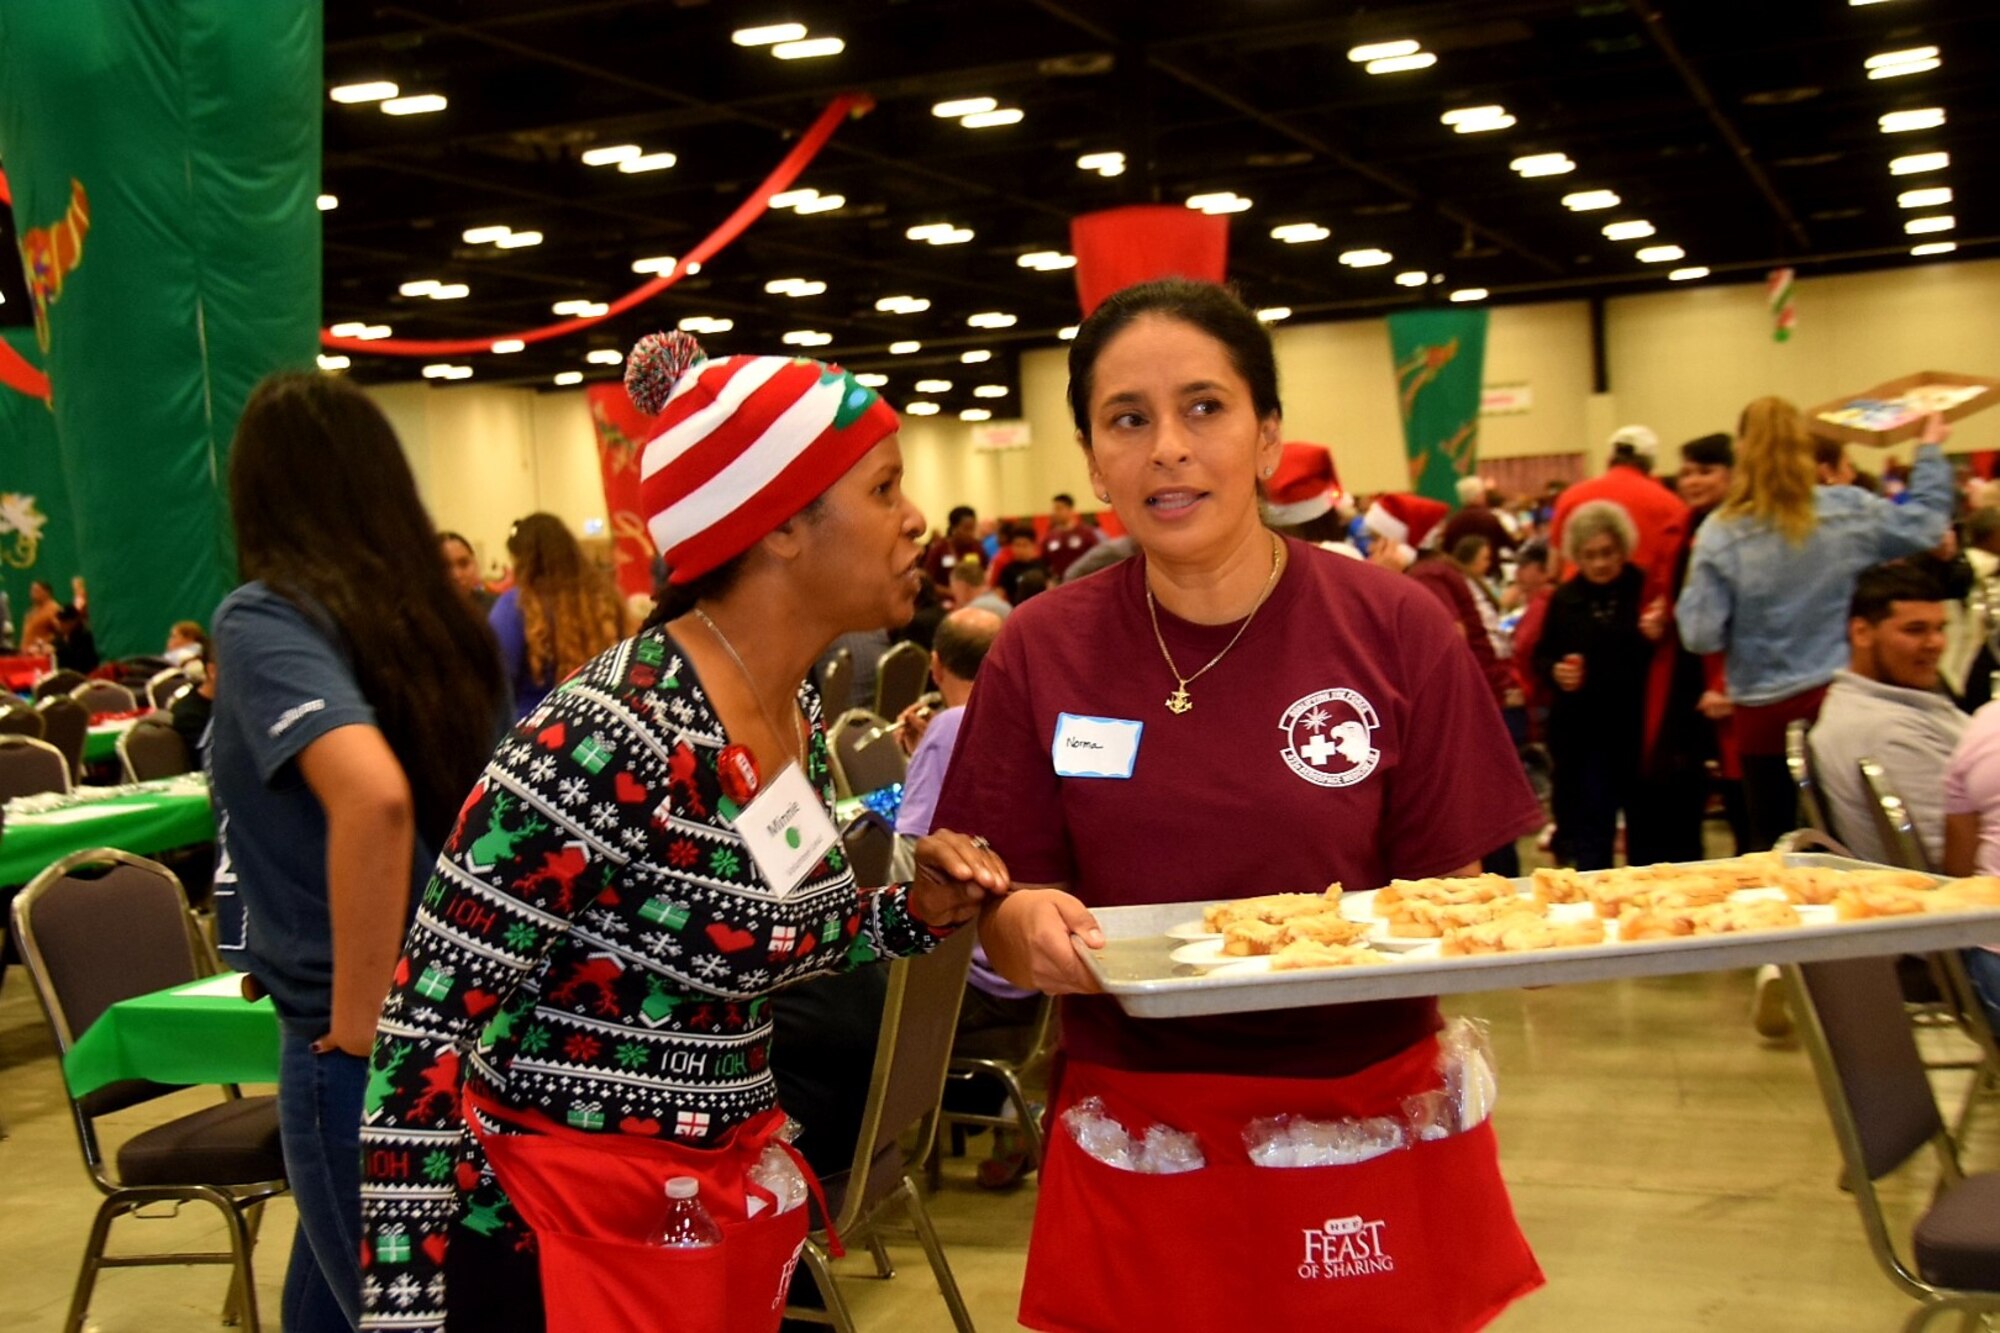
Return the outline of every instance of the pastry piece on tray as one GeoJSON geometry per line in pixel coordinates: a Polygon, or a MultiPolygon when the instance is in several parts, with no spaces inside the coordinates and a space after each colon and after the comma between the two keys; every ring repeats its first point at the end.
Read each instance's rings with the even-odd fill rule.
{"type": "Polygon", "coordinates": [[[1397,908],[1406,903],[1421,902],[1439,905],[1451,905],[1494,901],[1518,896],[1511,881],[1499,875],[1487,874],[1469,877],[1410,880],[1397,879],[1375,893],[1372,909],[1376,916],[1392,916],[1397,908]]]}
{"type": "Polygon", "coordinates": [[[1288,943],[1271,956],[1270,968],[1273,972],[1327,968],[1381,965],[1392,961],[1389,956],[1364,947],[1338,944],[1324,944],[1307,938],[1288,943]]]}
{"type": "Polygon", "coordinates": [[[1536,899],[1511,895],[1505,898],[1479,902],[1447,904],[1411,901],[1398,904],[1387,920],[1389,935],[1400,938],[1441,938],[1448,929],[1465,927],[1514,916],[1542,917],[1545,907],[1536,899]]]}
{"type": "Polygon", "coordinates": [[[1847,889],[1874,890],[1883,889],[1905,892],[1929,892],[1936,886],[1934,878],[1915,871],[1887,869],[1879,870],[1852,870],[1832,868],[1801,868],[1782,870],[1775,881],[1791,902],[1806,905],[1825,905],[1834,902],[1838,894],[1847,889]]]}
{"type": "Polygon", "coordinates": [[[1531,875],[1532,890],[1536,899],[1544,905],[1579,903],[1588,901],[1586,886],[1589,882],[1581,872],[1563,867],[1536,868],[1531,875]]]}
{"type": "Polygon", "coordinates": [[[1255,956],[1275,953],[1287,944],[1301,940],[1332,945],[1356,944],[1365,939],[1371,929],[1367,923],[1351,921],[1335,912],[1323,911],[1314,915],[1296,915],[1277,923],[1255,920],[1236,921],[1224,927],[1222,952],[1227,955],[1255,956]]]}
{"type": "Polygon", "coordinates": [[[1934,887],[1915,888],[1884,882],[1853,884],[1840,888],[1833,898],[1836,919],[1846,921],[1937,913],[1959,912],[2000,908],[2000,878],[1983,876],[1950,881],[1934,887]]]}
{"type": "Polygon", "coordinates": [[[1222,933],[1232,923],[1239,921],[1259,921],[1275,924],[1294,916],[1324,913],[1336,909],[1343,887],[1334,882],[1321,894],[1299,893],[1273,894],[1215,903],[1203,908],[1203,929],[1209,933],[1222,933]]]}
{"type": "Polygon", "coordinates": [[[1670,911],[1724,903],[1737,889],[1732,877],[1714,877],[1699,873],[1699,868],[1690,867],[1676,876],[1600,878],[1586,885],[1586,891],[1598,916],[1614,920],[1629,911],[1659,907],[1670,911]]]}
{"type": "Polygon", "coordinates": [[[1556,922],[1537,915],[1509,914],[1487,922],[1447,930],[1440,947],[1440,956],[1453,957],[1529,952],[1548,949],[1585,947],[1606,943],[1606,929],[1603,919],[1594,917],[1574,922],[1556,922]]]}
{"type": "Polygon", "coordinates": [[[1804,924],[1793,904],[1772,900],[1744,902],[1728,902],[1682,907],[1652,906],[1632,909],[1619,917],[1620,943],[1786,929],[1804,924]]]}

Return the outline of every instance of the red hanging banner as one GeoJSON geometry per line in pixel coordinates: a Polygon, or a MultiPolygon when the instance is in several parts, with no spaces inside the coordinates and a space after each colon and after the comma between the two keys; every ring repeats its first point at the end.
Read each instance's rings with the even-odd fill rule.
{"type": "Polygon", "coordinates": [[[600,383],[587,386],[586,395],[596,433],[617,582],[623,595],[649,595],[654,591],[653,562],[656,551],[645,523],[641,495],[639,463],[644,444],[653,435],[655,419],[637,410],[621,383],[600,383]]]}
{"type": "Polygon", "coordinates": [[[1071,252],[1077,257],[1076,278],[1081,311],[1086,318],[1105,298],[1127,285],[1172,276],[1222,282],[1227,270],[1228,218],[1174,205],[1137,205],[1080,216],[1071,221],[1071,252]]]}

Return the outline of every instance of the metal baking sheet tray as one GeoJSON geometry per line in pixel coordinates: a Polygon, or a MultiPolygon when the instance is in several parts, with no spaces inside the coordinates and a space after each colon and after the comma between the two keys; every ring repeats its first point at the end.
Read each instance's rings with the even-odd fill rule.
{"type": "MultiPolygon", "coordinates": [[[[1164,932],[1199,915],[1206,901],[1092,909],[1107,941],[1102,951],[1076,946],[1103,989],[1134,1017],[1157,1018],[1251,1011],[1747,968],[1770,963],[1804,962],[1889,954],[1924,953],[1979,944],[2000,944],[2000,909],[1802,926],[1785,930],[1457,958],[1402,959],[1385,966],[1216,976],[1171,960],[1168,954],[1185,942],[1164,932]]],[[[1882,870],[1889,867],[1828,855],[1794,854],[1784,857],[1787,866],[1882,870]]],[[[1516,887],[1526,893],[1531,881],[1519,879],[1516,887]]]]}

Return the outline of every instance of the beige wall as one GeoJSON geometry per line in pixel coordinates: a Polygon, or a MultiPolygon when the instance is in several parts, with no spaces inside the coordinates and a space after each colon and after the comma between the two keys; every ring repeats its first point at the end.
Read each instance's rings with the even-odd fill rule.
{"type": "MultiPolygon", "coordinates": [[[[1663,466],[1674,466],[1676,443],[1732,424],[1743,403],[1773,392],[1808,406],[1920,368],[2000,375],[2000,260],[1801,280],[1797,288],[1798,330],[1790,343],[1773,342],[1762,282],[1702,283],[1607,302],[1606,333],[1610,393],[1592,394],[1588,305],[1580,301],[1494,308],[1488,338],[1486,384],[1526,383],[1534,396],[1530,412],[1484,418],[1480,437],[1483,458],[1586,452],[1595,466],[1610,430],[1629,421],[1651,425],[1667,444],[1663,466]]],[[[498,568],[509,524],[535,508],[557,513],[579,533],[604,514],[592,426],[583,393],[400,385],[370,390],[396,426],[436,522],[466,533],[489,568],[498,568]]],[[[902,434],[910,492],[935,526],[955,503],[970,503],[984,516],[1046,512],[1050,495],[1068,490],[1088,509],[1097,507],[1065,404],[1066,346],[1024,352],[1018,400],[998,400],[996,416],[1018,415],[1032,430],[1028,449],[987,453],[971,448],[971,427],[950,417],[905,418],[902,434]]],[[[1364,493],[1407,487],[1386,324],[1370,319],[1278,328],[1275,336],[1286,408],[1285,437],[1329,445],[1348,489],[1364,493]]],[[[2000,411],[1962,422],[1951,444],[1953,452],[2000,448],[2000,411]]]]}

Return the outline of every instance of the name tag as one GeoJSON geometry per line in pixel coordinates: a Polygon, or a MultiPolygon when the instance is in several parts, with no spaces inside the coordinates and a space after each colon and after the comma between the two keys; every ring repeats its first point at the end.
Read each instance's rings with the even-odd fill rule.
{"type": "Polygon", "coordinates": [[[1092,717],[1061,713],[1051,750],[1057,776],[1128,779],[1132,776],[1144,723],[1134,720],[1092,717]]]}
{"type": "Polygon", "coordinates": [[[784,895],[797,888],[838,840],[838,832],[820,802],[820,798],[797,764],[790,764],[739,813],[733,823],[769,889],[784,895]]]}

